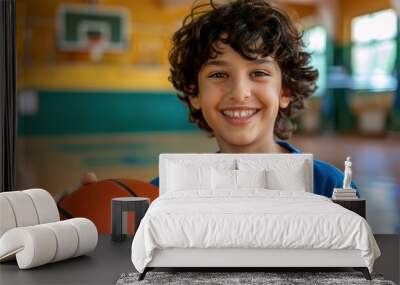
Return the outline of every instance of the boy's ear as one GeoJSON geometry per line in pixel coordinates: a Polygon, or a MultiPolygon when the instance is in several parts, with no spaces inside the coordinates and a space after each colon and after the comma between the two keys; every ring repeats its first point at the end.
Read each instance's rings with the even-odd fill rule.
{"type": "Polygon", "coordinates": [[[279,99],[279,105],[281,109],[283,109],[287,108],[292,99],[290,90],[285,88],[282,91],[281,95],[279,99]]]}
{"type": "MultiPolygon", "coordinates": [[[[200,100],[198,95],[189,95],[189,98],[190,104],[194,109],[199,110],[200,110],[200,100]]],[[[195,90],[196,86],[192,84],[188,86],[188,92],[189,94],[193,94],[195,90]]]]}
{"type": "Polygon", "coordinates": [[[200,110],[201,106],[200,105],[200,99],[198,95],[196,96],[190,96],[189,99],[191,105],[194,109],[199,110],[200,110]]]}

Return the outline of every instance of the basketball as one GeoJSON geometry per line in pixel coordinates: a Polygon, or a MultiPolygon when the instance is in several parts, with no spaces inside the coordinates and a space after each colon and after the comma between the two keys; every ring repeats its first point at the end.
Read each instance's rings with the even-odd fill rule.
{"type": "MultiPolygon", "coordinates": [[[[83,185],[75,191],[60,199],[58,206],[62,219],[66,219],[76,217],[84,217],[89,219],[96,225],[97,229],[100,234],[111,234],[111,199],[117,197],[127,197],[131,196],[146,197],[152,201],[158,197],[159,191],[157,187],[149,183],[138,180],[130,179],[109,179],[83,185]]],[[[132,215],[128,215],[128,233],[134,232],[132,226],[133,224],[134,214],[132,215]]]]}

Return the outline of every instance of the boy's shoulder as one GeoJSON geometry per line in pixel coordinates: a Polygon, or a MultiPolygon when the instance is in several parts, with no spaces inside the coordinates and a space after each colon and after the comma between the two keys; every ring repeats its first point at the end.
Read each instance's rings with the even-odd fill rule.
{"type": "Polygon", "coordinates": [[[343,180],[344,176],[343,172],[334,166],[328,163],[318,160],[314,159],[314,174],[313,172],[314,180],[314,193],[316,194],[323,195],[327,197],[331,197],[333,192],[334,188],[338,188],[342,187],[343,180]]]}
{"type": "Polygon", "coordinates": [[[314,159],[314,175],[315,175],[317,171],[317,175],[320,176],[328,177],[332,179],[337,180],[337,179],[342,180],[344,177],[344,173],[336,167],[326,162],[320,160],[314,159]]]}
{"type": "Polygon", "coordinates": [[[152,179],[149,183],[154,185],[155,186],[159,187],[159,177],[154,177],[156,178],[152,179]]]}
{"type": "MultiPolygon", "coordinates": [[[[318,160],[314,160],[314,193],[317,194],[323,195],[327,197],[332,197],[333,192],[334,188],[343,188],[344,173],[340,170],[334,166],[328,163],[318,160]]],[[[355,184],[353,179],[351,182],[351,188],[356,189],[357,198],[361,196],[357,189],[357,185],[355,184]]]]}

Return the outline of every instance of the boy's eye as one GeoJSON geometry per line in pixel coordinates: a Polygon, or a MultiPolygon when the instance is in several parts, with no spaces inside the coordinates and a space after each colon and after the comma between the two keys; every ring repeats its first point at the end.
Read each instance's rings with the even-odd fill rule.
{"type": "Polygon", "coordinates": [[[209,75],[209,78],[226,78],[227,76],[227,74],[226,73],[218,72],[214,72],[216,73],[211,73],[213,74],[209,75]]]}
{"type": "Polygon", "coordinates": [[[258,70],[253,72],[252,71],[251,76],[257,77],[270,76],[270,74],[264,71],[260,71],[258,70]]]}

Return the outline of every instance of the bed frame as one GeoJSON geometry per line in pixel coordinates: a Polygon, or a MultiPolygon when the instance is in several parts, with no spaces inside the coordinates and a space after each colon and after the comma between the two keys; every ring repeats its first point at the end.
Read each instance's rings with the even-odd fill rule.
{"type": "Polygon", "coordinates": [[[139,280],[143,280],[147,272],[157,268],[183,268],[187,269],[208,268],[212,269],[223,268],[229,268],[235,271],[242,271],[258,269],[287,268],[289,272],[291,268],[320,268],[328,268],[349,267],[362,272],[367,281],[372,279],[359,250],[341,250],[319,249],[240,249],[236,248],[218,249],[213,248],[207,249],[183,248],[169,248],[171,249],[155,250],[153,259],[139,276],[139,280]]]}

